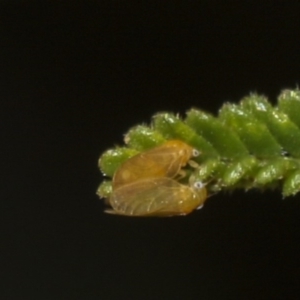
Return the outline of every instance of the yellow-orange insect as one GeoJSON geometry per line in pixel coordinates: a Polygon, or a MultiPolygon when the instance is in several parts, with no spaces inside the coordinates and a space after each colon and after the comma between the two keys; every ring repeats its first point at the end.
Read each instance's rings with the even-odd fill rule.
{"type": "Polygon", "coordinates": [[[174,178],[187,163],[191,158],[199,155],[199,151],[198,151],[180,140],[170,140],[161,145],[140,153],[132,157],[122,164],[113,176],[112,184],[113,190],[125,185],[141,180],[141,179],[165,177],[174,178]]]}
{"type": "Polygon", "coordinates": [[[114,190],[113,191],[108,201],[113,210],[108,210],[105,212],[128,216],[166,216],[185,215],[191,213],[194,209],[201,208],[207,197],[207,192],[205,186],[200,182],[195,182],[189,186],[178,183],[176,180],[165,177],[159,178],[147,178],[124,185],[114,190]]]}

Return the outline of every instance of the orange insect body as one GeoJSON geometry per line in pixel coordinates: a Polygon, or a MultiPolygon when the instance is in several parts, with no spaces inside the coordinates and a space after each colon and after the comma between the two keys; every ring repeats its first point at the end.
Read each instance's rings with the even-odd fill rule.
{"type": "Polygon", "coordinates": [[[133,156],[121,165],[114,175],[112,185],[114,190],[122,186],[141,180],[141,179],[165,177],[174,178],[179,172],[182,167],[186,165],[189,160],[194,156],[198,156],[199,152],[180,140],[170,140],[159,146],[133,156]]]}
{"type": "Polygon", "coordinates": [[[109,199],[109,203],[113,209],[105,212],[116,214],[131,216],[166,216],[185,215],[202,206],[207,197],[207,190],[201,182],[196,182],[190,186],[184,185],[179,183],[173,179],[165,177],[160,178],[149,178],[140,180],[123,186],[114,190],[109,199]]]}

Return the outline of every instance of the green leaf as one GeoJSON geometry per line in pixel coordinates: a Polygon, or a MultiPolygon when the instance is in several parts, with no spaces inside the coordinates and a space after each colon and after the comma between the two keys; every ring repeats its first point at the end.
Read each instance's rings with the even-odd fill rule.
{"type": "Polygon", "coordinates": [[[149,126],[144,124],[133,127],[125,135],[125,143],[127,147],[115,147],[103,153],[99,160],[99,168],[107,178],[98,188],[97,194],[102,197],[109,197],[112,191],[111,181],[116,171],[122,163],[139,153],[162,144],[167,140],[174,139],[182,140],[200,152],[199,156],[193,158],[198,164],[190,162],[184,169],[184,178],[176,178],[183,184],[200,180],[205,183],[209,193],[215,193],[222,190],[242,188],[246,190],[250,188],[258,188],[264,190],[268,188],[280,188],[284,197],[297,194],[300,190],[300,92],[298,88],[294,90],[285,90],[278,96],[278,105],[273,105],[262,95],[252,94],[242,99],[239,104],[233,104],[227,103],[222,106],[217,116],[198,109],[192,109],[187,112],[186,118],[182,119],[177,115],[169,112],[157,113],[149,126]]]}
{"type": "Polygon", "coordinates": [[[218,119],[214,117],[209,114],[199,110],[193,109],[187,112],[186,123],[190,127],[195,130],[196,133],[206,139],[218,152],[223,154],[221,155],[226,158],[234,158],[244,156],[249,154],[244,144],[242,143],[237,134],[221,123],[218,119]]]}

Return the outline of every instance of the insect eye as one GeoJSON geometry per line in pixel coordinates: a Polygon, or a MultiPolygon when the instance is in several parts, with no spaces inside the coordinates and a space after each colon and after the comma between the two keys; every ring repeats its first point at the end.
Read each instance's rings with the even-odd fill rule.
{"type": "Polygon", "coordinates": [[[201,154],[200,153],[197,149],[193,149],[192,153],[193,157],[197,157],[201,154]]]}
{"type": "Polygon", "coordinates": [[[200,181],[196,181],[193,185],[195,189],[201,189],[206,185],[204,184],[200,181]]]}

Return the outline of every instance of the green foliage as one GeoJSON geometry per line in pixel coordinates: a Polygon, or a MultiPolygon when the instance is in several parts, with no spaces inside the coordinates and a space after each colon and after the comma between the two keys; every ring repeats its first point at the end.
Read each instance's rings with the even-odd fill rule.
{"type": "MultiPolygon", "coordinates": [[[[246,97],[238,104],[224,104],[216,117],[198,109],[188,110],[185,119],[171,113],[159,113],[154,116],[150,126],[140,125],[129,130],[125,137],[125,147],[117,147],[104,152],[99,160],[99,167],[104,174],[111,177],[124,161],[140,152],[154,147],[170,139],[179,139],[199,150],[201,155],[194,159],[199,164],[199,168],[187,167],[189,176],[194,180],[200,180],[207,183],[208,192],[213,193],[223,190],[242,188],[247,190],[251,188],[265,189],[270,188],[281,188],[284,197],[294,195],[300,191],[300,90],[284,90],[279,96],[277,106],[272,106],[263,95],[251,94],[246,97]]],[[[97,194],[102,197],[108,197],[111,191],[110,181],[105,181],[99,187],[97,194]]]]}

